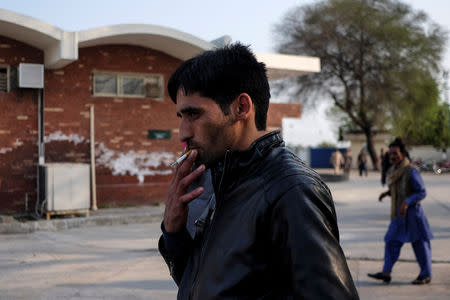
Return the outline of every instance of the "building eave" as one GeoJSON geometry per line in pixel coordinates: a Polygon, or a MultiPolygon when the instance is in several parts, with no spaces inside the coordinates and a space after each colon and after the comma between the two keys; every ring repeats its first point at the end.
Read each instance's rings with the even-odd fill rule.
{"type": "Polygon", "coordinates": [[[111,44],[122,44],[140,46],[157,50],[184,61],[206,50],[214,49],[214,44],[205,41],[184,32],[165,27],[152,25],[138,24],[122,24],[120,25],[106,26],[78,32],[78,43],[79,48],[111,44]]]}
{"type": "Polygon", "coordinates": [[[276,80],[289,77],[295,77],[305,75],[314,72],[320,72],[320,59],[315,57],[300,56],[292,55],[279,54],[267,53],[255,53],[258,60],[265,63],[268,73],[269,80],[276,80]]]}
{"type": "MultiPolygon", "coordinates": [[[[46,69],[57,69],[62,68],[78,59],[79,48],[115,44],[140,46],[157,50],[184,61],[204,51],[214,49],[218,41],[208,42],[187,33],[166,27],[146,24],[125,24],[106,26],[75,32],[66,31],[42,21],[4,9],[0,9],[0,35],[14,39],[41,50],[44,52],[44,64],[46,69]]],[[[320,59],[313,57],[264,53],[256,53],[257,59],[266,64],[269,80],[276,80],[287,77],[300,76],[313,72],[320,72],[320,59]]],[[[231,39],[226,36],[218,40],[221,44],[228,43],[231,39]]]]}

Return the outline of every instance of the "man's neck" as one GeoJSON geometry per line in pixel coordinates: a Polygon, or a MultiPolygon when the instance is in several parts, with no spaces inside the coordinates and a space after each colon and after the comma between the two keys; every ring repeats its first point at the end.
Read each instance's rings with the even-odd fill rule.
{"type": "Polygon", "coordinates": [[[266,134],[270,132],[266,130],[263,130],[259,131],[259,130],[254,129],[256,130],[247,131],[245,135],[241,136],[241,137],[238,142],[236,148],[239,150],[245,150],[249,148],[254,141],[266,134]]]}
{"type": "Polygon", "coordinates": [[[396,170],[397,169],[402,166],[403,162],[404,162],[405,158],[402,160],[401,160],[396,164],[395,165],[396,170]]]}

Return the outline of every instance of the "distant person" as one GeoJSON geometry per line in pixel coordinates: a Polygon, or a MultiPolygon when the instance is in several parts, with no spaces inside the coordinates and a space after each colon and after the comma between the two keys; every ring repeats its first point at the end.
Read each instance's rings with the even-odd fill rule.
{"type": "Polygon", "coordinates": [[[432,275],[431,260],[431,248],[430,241],[433,237],[432,233],[420,202],[426,197],[426,192],[424,183],[419,172],[411,165],[409,160],[406,156],[405,144],[399,138],[389,145],[389,154],[392,165],[387,172],[387,181],[389,190],[379,195],[379,202],[386,196],[391,196],[391,221],[387,232],[384,239],[385,243],[384,265],[382,272],[374,273],[369,273],[368,276],[389,283],[391,280],[391,272],[394,265],[399,257],[401,248],[404,243],[411,242],[417,260],[420,267],[420,273],[412,283],[418,285],[430,283],[432,275]]]}
{"type": "Polygon", "coordinates": [[[334,174],[339,174],[340,172],[341,165],[344,165],[345,161],[344,162],[344,158],[340,151],[336,148],[334,152],[332,154],[330,158],[330,162],[333,166],[334,170],[334,174]]]}
{"type": "Polygon", "coordinates": [[[367,160],[366,155],[364,149],[361,149],[360,153],[359,154],[357,160],[358,158],[358,163],[359,175],[362,176],[363,172],[367,178],[368,175],[367,166],[367,160]]]}
{"type": "Polygon", "coordinates": [[[351,149],[349,148],[347,148],[344,157],[344,172],[345,174],[349,174],[351,169],[352,163],[352,156],[351,149]]]}
{"type": "Polygon", "coordinates": [[[381,163],[385,154],[384,148],[381,148],[380,151],[380,158],[379,156],[380,160],[379,159],[380,162],[380,166],[381,164],[381,163]]]}
{"type": "Polygon", "coordinates": [[[386,151],[381,157],[381,183],[383,187],[386,183],[386,176],[387,172],[391,165],[391,164],[389,156],[389,151],[386,151]]]}
{"type": "MultiPolygon", "coordinates": [[[[381,183],[383,187],[386,183],[386,175],[388,170],[391,166],[391,162],[389,154],[389,151],[386,151],[382,157],[381,162],[381,183]]],[[[402,143],[402,142],[401,138],[397,137],[396,139],[395,137],[394,143],[402,143]]],[[[409,153],[410,152],[406,151],[406,157],[411,163],[411,158],[409,153]]]]}

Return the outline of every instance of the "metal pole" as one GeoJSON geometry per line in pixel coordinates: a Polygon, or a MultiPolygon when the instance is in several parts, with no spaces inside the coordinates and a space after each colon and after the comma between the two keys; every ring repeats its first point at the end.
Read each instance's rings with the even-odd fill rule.
{"type": "Polygon", "coordinates": [[[91,170],[91,195],[92,197],[91,210],[97,210],[96,188],[95,161],[95,137],[94,116],[94,105],[90,105],[90,138],[91,170]]]}
{"type": "Polygon", "coordinates": [[[39,165],[43,165],[45,163],[45,159],[44,138],[44,112],[43,93],[43,89],[38,89],[38,149],[39,161],[39,165]]]}
{"type": "Polygon", "coordinates": [[[40,188],[41,180],[39,172],[39,166],[44,165],[45,161],[44,148],[44,106],[43,93],[43,89],[37,89],[38,97],[37,102],[37,121],[38,141],[37,146],[38,144],[38,155],[37,176],[36,201],[35,208],[35,212],[39,218],[38,209],[40,202],[41,191],[40,188]]]}

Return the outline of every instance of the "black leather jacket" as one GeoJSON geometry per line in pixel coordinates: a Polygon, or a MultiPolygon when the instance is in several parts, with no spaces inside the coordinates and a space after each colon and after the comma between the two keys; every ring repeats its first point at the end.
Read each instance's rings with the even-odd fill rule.
{"type": "Polygon", "coordinates": [[[275,131],[260,138],[246,151],[227,151],[223,161],[212,169],[212,179],[216,200],[215,211],[207,218],[204,232],[192,239],[186,231],[162,236],[159,243],[160,251],[169,267],[172,276],[179,287],[178,299],[359,299],[339,241],[339,236],[334,205],[330,191],[317,174],[285,147],[279,132],[275,131]],[[169,239],[171,244],[171,251],[166,247],[169,239]]]}

